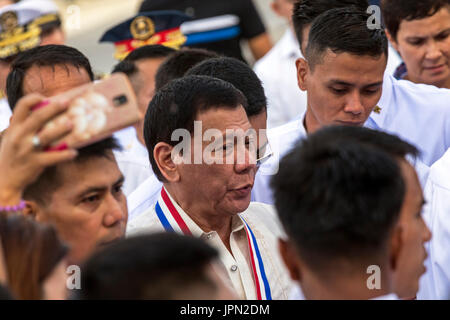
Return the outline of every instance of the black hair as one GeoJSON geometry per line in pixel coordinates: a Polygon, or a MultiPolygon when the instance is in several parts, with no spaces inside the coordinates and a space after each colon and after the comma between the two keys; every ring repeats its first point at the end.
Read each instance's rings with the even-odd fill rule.
{"type": "MultiPolygon", "coordinates": [[[[26,187],[24,194],[24,199],[35,201],[43,205],[47,204],[55,190],[60,187],[62,182],[60,177],[60,173],[58,169],[61,165],[54,165],[56,166],[47,167],[33,183],[26,187]]],[[[115,138],[111,137],[79,149],[77,157],[72,162],[81,163],[91,159],[100,157],[109,158],[111,157],[111,151],[116,150],[122,150],[118,142],[115,138]]]]}
{"type": "Polygon", "coordinates": [[[338,8],[353,6],[365,12],[368,8],[369,4],[367,0],[298,0],[294,5],[293,15],[292,18],[296,35],[300,45],[302,44],[303,38],[303,31],[307,26],[312,24],[315,18],[316,18],[323,13],[331,9],[338,8]]]}
{"type": "Polygon", "coordinates": [[[216,58],[220,56],[217,53],[203,49],[182,48],[182,49],[169,56],[158,69],[157,73],[155,77],[155,89],[156,91],[160,89],[172,80],[183,77],[188,70],[199,63],[203,61],[212,58],[216,58]]]}
{"type": "Polygon", "coordinates": [[[192,299],[195,290],[204,289],[212,295],[217,290],[217,286],[206,273],[206,268],[210,267],[210,263],[218,258],[218,252],[200,239],[176,234],[163,232],[154,234],[135,236],[115,243],[96,253],[88,260],[82,268],[81,277],[81,289],[77,291],[75,298],[83,300],[112,299],[166,300],[181,299],[192,299]]]}
{"type": "Polygon", "coordinates": [[[363,56],[367,55],[376,58],[385,55],[387,62],[388,50],[388,41],[385,33],[383,29],[369,29],[367,25],[370,15],[354,8],[350,7],[346,8],[331,9],[322,14],[315,19],[311,27],[308,43],[305,54],[309,67],[313,70],[315,65],[319,63],[328,49],[335,53],[349,53],[354,55],[363,56]]]}
{"type": "Polygon", "coordinates": [[[329,272],[335,262],[344,260],[351,263],[373,262],[373,258],[383,254],[387,244],[388,237],[399,216],[405,195],[406,189],[399,161],[407,156],[417,156],[418,152],[416,148],[393,135],[360,127],[326,127],[302,140],[281,160],[279,172],[270,183],[274,191],[275,205],[282,224],[305,263],[318,272],[329,272]]]}
{"type": "Polygon", "coordinates": [[[228,82],[219,79],[206,76],[184,76],[186,77],[174,80],[157,92],[150,103],[145,117],[144,130],[144,137],[153,171],[160,181],[165,181],[159,169],[153,156],[153,150],[157,143],[164,142],[174,147],[178,142],[172,140],[172,133],[177,129],[185,129],[192,133],[194,129],[194,121],[199,113],[214,108],[228,108],[233,109],[241,105],[245,108],[247,108],[246,98],[241,92],[228,82]]]}
{"type": "Polygon", "coordinates": [[[385,24],[387,29],[395,41],[397,40],[397,36],[400,25],[403,20],[409,21],[419,19],[423,19],[434,15],[443,8],[446,7],[450,12],[450,0],[422,0],[418,1],[404,0],[383,0],[381,3],[381,9],[385,24]]]}
{"type": "Polygon", "coordinates": [[[47,45],[34,48],[21,53],[16,58],[11,67],[11,71],[8,76],[6,86],[8,101],[11,109],[13,110],[18,100],[24,96],[23,89],[23,82],[27,71],[34,66],[49,66],[53,67],[57,65],[73,66],[79,69],[83,69],[88,73],[89,77],[93,82],[94,78],[94,75],[88,58],[78,50],[74,48],[62,45],[47,45]]]}
{"type": "Polygon", "coordinates": [[[241,61],[234,58],[225,57],[221,58],[215,58],[206,60],[190,69],[185,75],[203,75],[221,79],[230,83],[238,89],[245,95],[248,104],[246,110],[247,116],[249,117],[261,114],[267,110],[267,100],[260,80],[252,69],[248,65],[241,61]]]}

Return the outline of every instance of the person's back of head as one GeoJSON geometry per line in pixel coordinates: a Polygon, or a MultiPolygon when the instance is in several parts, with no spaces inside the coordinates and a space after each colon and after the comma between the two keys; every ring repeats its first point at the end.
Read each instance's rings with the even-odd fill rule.
{"type": "MultiPolygon", "coordinates": [[[[46,290],[45,282],[50,276],[58,265],[64,260],[68,252],[68,247],[62,243],[56,231],[52,226],[40,224],[22,215],[12,215],[0,214],[0,238],[2,242],[3,248],[6,271],[8,278],[8,286],[13,297],[19,299],[30,299],[34,300],[47,298],[49,293],[46,290]]],[[[61,286],[65,286],[65,281],[61,286]]]]}
{"type": "Polygon", "coordinates": [[[215,278],[210,269],[212,264],[218,259],[218,252],[200,239],[178,235],[174,233],[158,233],[154,234],[132,237],[114,244],[95,254],[87,261],[82,269],[81,288],[74,297],[85,300],[108,299],[144,299],[172,300],[185,299],[193,300],[202,299],[214,299],[220,296],[223,289],[221,283],[215,278]]]}
{"type": "Polygon", "coordinates": [[[279,172],[272,180],[271,185],[274,190],[275,204],[279,217],[291,243],[304,268],[301,282],[306,298],[318,298],[317,291],[310,291],[312,282],[324,284],[330,280],[330,292],[340,292],[343,298],[351,291],[352,285],[361,290],[366,290],[367,268],[372,265],[379,265],[383,270],[383,281],[388,294],[392,288],[392,277],[389,273],[390,237],[399,218],[406,192],[406,187],[399,162],[409,155],[417,156],[417,149],[394,136],[360,127],[328,127],[318,131],[299,143],[291,152],[282,159],[279,172]],[[361,279],[361,284],[354,281],[347,288],[339,287],[347,279],[361,279]]]}
{"type": "Polygon", "coordinates": [[[158,90],[160,89],[172,80],[183,77],[188,70],[199,63],[208,59],[220,57],[217,53],[203,49],[182,48],[182,49],[170,56],[166,60],[159,68],[155,78],[155,89],[158,90]]]}
{"type": "Polygon", "coordinates": [[[7,79],[7,94],[9,104],[12,110],[20,98],[24,96],[23,88],[24,84],[24,79],[27,71],[33,67],[49,67],[62,66],[67,69],[70,66],[77,68],[79,70],[84,69],[92,82],[94,79],[94,75],[89,61],[86,56],[76,49],[68,46],[60,45],[48,45],[31,49],[18,55],[11,68],[11,71],[7,79]]]}
{"type": "Polygon", "coordinates": [[[248,65],[241,61],[234,58],[224,57],[220,58],[215,58],[206,60],[191,68],[185,75],[202,75],[217,78],[226,81],[230,83],[243,93],[247,100],[248,104],[246,110],[247,116],[250,117],[261,114],[267,110],[267,100],[261,82],[253,70],[248,65]]]}
{"type": "Polygon", "coordinates": [[[318,16],[331,9],[353,6],[364,12],[366,11],[369,5],[368,0],[298,0],[294,5],[293,17],[292,18],[296,35],[301,48],[304,49],[303,44],[307,35],[308,28],[318,16]]]}
{"type": "Polygon", "coordinates": [[[223,108],[233,109],[242,106],[246,109],[247,102],[245,96],[231,84],[225,81],[219,79],[206,76],[196,76],[192,75],[183,77],[172,81],[156,93],[149,106],[145,117],[144,136],[153,171],[160,181],[164,181],[164,178],[154,158],[153,151],[156,145],[161,142],[174,146],[179,142],[172,139],[173,133],[178,129],[184,129],[191,133],[194,131],[194,122],[199,113],[212,109],[223,108]]]}
{"type": "Polygon", "coordinates": [[[370,15],[355,8],[349,7],[347,8],[331,9],[317,17],[312,24],[306,49],[305,56],[311,70],[313,71],[316,64],[320,64],[324,55],[330,51],[336,54],[347,53],[356,56],[369,56],[373,58],[381,58],[384,54],[387,63],[388,49],[388,42],[384,30],[380,29],[368,29],[367,22],[370,17],[370,15]]]}

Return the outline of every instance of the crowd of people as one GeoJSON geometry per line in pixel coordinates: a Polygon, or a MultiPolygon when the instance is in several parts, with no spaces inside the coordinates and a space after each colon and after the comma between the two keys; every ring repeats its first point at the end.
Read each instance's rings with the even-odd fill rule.
{"type": "Polygon", "coordinates": [[[39,299],[280,300],[398,300],[427,299],[450,300],[450,114],[450,0],[273,0],[270,7],[289,23],[285,35],[273,46],[253,1],[143,1],[135,18],[124,17],[99,40],[115,43],[117,63],[110,72],[126,75],[143,118],[129,127],[77,149],[61,143],[75,128],[72,120],[54,121],[68,110],[72,102],[58,94],[99,81],[88,58],[77,49],[67,45],[57,7],[49,0],[0,1],[0,88],[4,93],[0,108],[0,299],[39,299]],[[241,51],[240,41],[247,41],[256,63],[251,67],[241,51]]]}

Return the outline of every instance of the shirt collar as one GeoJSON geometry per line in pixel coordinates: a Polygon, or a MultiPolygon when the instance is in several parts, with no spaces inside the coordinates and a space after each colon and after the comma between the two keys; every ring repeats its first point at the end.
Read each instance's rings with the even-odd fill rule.
{"type": "Polygon", "coordinates": [[[382,90],[382,95],[377,105],[370,115],[369,117],[369,121],[371,120],[375,123],[378,128],[383,128],[387,117],[389,112],[389,108],[392,103],[391,101],[393,93],[393,89],[396,80],[391,76],[385,72],[384,76],[382,90]]]}
{"type": "MultiPolygon", "coordinates": [[[[198,237],[198,238],[206,236],[212,232],[204,232],[191,218],[177,203],[172,197],[169,192],[165,189],[166,192],[170,201],[174,206],[184,221],[194,237],[198,237]]],[[[236,232],[241,230],[245,227],[240,214],[232,217],[232,232],[236,232]]],[[[158,199],[159,203],[163,201],[162,197],[161,192],[158,199]]]]}

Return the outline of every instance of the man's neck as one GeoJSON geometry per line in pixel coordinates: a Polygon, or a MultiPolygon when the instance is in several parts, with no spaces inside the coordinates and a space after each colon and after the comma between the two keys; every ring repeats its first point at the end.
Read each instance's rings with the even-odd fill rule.
{"type": "MultiPolygon", "coordinates": [[[[368,300],[388,295],[392,293],[393,289],[391,285],[392,280],[384,274],[379,275],[381,276],[379,286],[377,286],[376,281],[370,281],[371,274],[366,274],[365,272],[355,275],[341,275],[334,271],[333,276],[326,276],[326,280],[321,277],[317,277],[309,281],[305,279],[302,281],[301,285],[305,298],[309,300],[368,300]],[[369,287],[374,286],[374,288],[369,287]]],[[[382,270],[387,270],[384,268],[379,268],[382,270]]]]}
{"type": "Polygon", "coordinates": [[[214,231],[217,233],[226,247],[231,253],[230,243],[230,239],[232,220],[232,216],[227,214],[222,214],[212,209],[204,207],[205,202],[196,200],[189,196],[186,196],[178,187],[168,184],[164,184],[164,187],[173,199],[202,231],[206,233],[214,231]]]}
{"type": "Polygon", "coordinates": [[[318,123],[315,119],[314,116],[309,109],[309,106],[305,114],[305,116],[303,122],[304,127],[307,134],[311,134],[320,129],[320,125],[318,123]]]}

